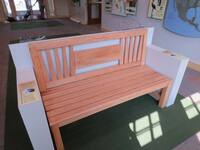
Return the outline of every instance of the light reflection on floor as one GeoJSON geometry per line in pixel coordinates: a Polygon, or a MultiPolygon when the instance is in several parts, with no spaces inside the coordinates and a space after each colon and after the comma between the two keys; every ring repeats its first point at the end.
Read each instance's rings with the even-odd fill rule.
{"type": "MultiPolygon", "coordinates": [[[[150,143],[154,140],[155,140],[163,135],[162,129],[161,127],[159,115],[157,111],[156,111],[148,115],[147,115],[138,119],[134,122],[130,122],[129,125],[129,129],[133,132],[137,139],[141,147],[142,147],[150,143]]],[[[129,138],[130,140],[132,139],[130,138],[129,138]]]]}
{"type": "Polygon", "coordinates": [[[188,119],[192,119],[199,115],[200,113],[200,93],[196,92],[198,93],[192,94],[192,95],[185,98],[181,100],[181,103],[185,111],[188,118],[188,119]]]}

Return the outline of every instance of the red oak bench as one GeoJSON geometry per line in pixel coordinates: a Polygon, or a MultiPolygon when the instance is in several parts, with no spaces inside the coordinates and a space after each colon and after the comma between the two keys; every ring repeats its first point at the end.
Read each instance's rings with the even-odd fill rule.
{"type": "Polygon", "coordinates": [[[160,107],[164,107],[166,102],[172,81],[168,78],[156,72],[147,66],[145,64],[146,45],[147,35],[147,29],[134,29],[136,30],[131,30],[115,32],[102,33],[78,36],[33,42],[29,46],[37,81],[39,86],[44,106],[55,144],[57,149],[62,150],[64,147],[59,129],[60,127],[114,106],[154,91],[161,90],[159,105],[160,107]],[[114,63],[112,65],[108,65],[110,61],[114,63]],[[87,71],[84,72],[84,67],[87,71]]]}

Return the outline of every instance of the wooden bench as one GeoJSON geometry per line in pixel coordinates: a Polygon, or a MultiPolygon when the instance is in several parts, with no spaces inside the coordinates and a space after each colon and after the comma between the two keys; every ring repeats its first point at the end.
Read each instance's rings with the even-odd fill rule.
{"type": "Polygon", "coordinates": [[[46,113],[55,143],[56,148],[60,150],[64,148],[59,128],[65,125],[106,109],[143,95],[158,90],[162,90],[159,102],[159,107],[164,107],[166,102],[172,81],[168,78],[156,72],[145,65],[145,59],[147,35],[147,29],[136,29],[124,31],[103,33],[78,36],[36,42],[32,42],[29,46],[36,76],[42,97],[46,113]]]}

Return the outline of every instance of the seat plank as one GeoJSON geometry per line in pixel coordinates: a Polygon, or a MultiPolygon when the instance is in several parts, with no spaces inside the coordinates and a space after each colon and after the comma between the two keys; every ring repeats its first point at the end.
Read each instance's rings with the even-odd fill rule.
{"type": "Polygon", "coordinates": [[[108,101],[112,101],[115,103],[113,98],[117,97],[119,98],[125,93],[130,93],[127,95],[133,95],[132,98],[136,97],[133,93],[144,93],[143,89],[145,90],[149,88],[154,90],[159,89],[167,85],[169,80],[168,78],[163,76],[149,68],[145,66],[138,67],[139,72],[130,69],[130,68],[107,74],[103,76],[90,78],[86,80],[84,80],[77,82],[66,84],[66,87],[63,86],[61,91],[59,93],[56,88],[50,90],[50,96],[48,96],[48,92],[44,93],[43,99],[45,107],[50,124],[54,124],[59,122],[68,121],[72,120],[67,116],[71,116],[73,119],[74,114],[76,119],[80,112],[85,111],[84,108],[93,109],[88,106],[94,107],[102,103],[106,103],[108,101]],[[158,86],[158,88],[154,88],[158,86]],[[52,96],[53,93],[53,98],[52,96]]]}
{"type": "Polygon", "coordinates": [[[136,90],[132,89],[123,90],[120,92],[116,94],[116,93],[110,97],[105,98],[94,102],[90,102],[90,104],[82,106],[77,109],[74,109],[70,111],[56,115],[52,116],[49,116],[48,111],[47,114],[49,119],[50,125],[56,124],[59,123],[67,124],[88,116],[98,112],[114,106],[127,101],[136,97],[143,95],[144,93],[148,93],[152,91],[152,89],[159,89],[166,86],[168,82],[166,81],[159,81],[156,83],[150,83],[152,84],[142,86],[136,90]]]}
{"type": "Polygon", "coordinates": [[[81,89],[86,89],[86,88],[98,86],[104,83],[113,82],[118,81],[116,80],[124,79],[129,77],[134,78],[134,76],[137,76],[144,73],[151,73],[153,72],[147,69],[148,68],[144,68],[137,71],[132,70],[134,69],[127,71],[121,71],[114,74],[110,74],[109,76],[105,76],[107,75],[97,78],[91,78],[91,80],[84,80],[80,85],[80,82],[75,82],[75,83],[68,86],[68,84],[66,84],[66,86],[61,89],[56,89],[53,91],[49,92],[49,94],[43,95],[43,99],[44,101],[48,101],[52,99],[57,98],[61,96],[69,94],[73,92],[77,92],[76,91],[78,87],[78,91],[83,90],[81,89]]]}
{"type": "MultiPolygon", "coordinates": [[[[73,109],[77,109],[79,107],[83,107],[81,106],[87,105],[93,102],[95,103],[96,102],[102,99],[106,99],[106,98],[119,93],[119,94],[125,90],[129,89],[132,90],[137,90],[137,88],[139,88],[143,87],[143,84],[138,83],[129,81],[127,84],[119,85],[116,84],[114,89],[113,87],[112,90],[109,90],[110,87],[105,88],[106,87],[101,87],[105,89],[98,91],[101,90],[97,88],[96,91],[95,95],[92,95],[92,97],[89,93],[83,96],[81,94],[81,96],[74,99],[73,100],[74,102],[72,103],[67,103],[67,98],[66,101],[67,104],[61,104],[59,108],[55,108],[53,104],[53,106],[46,107],[48,108],[52,108],[52,112],[51,110],[46,113],[50,116],[49,117],[69,111],[73,109]],[[134,86],[130,86],[130,84],[135,84],[134,86]],[[56,109],[53,109],[54,108],[56,109]]],[[[151,84],[153,82],[147,82],[147,85],[151,84]]],[[[164,79],[159,78],[160,80],[158,81],[164,81],[164,79]]],[[[143,80],[146,81],[151,81],[149,80],[143,80]]],[[[155,77],[157,76],[153,76],[151,77],[155,77]]],[[[157,80],[155,83],[158,82],[157,80]]],[[[91,93],[93,92],[92,90],[91,93]]],[[[141,80],[140,81],[141,83],[141,80]]]]}
{"type": "Polygon", "coordinates": [[[55,93],[56,91],[65,90],[65,92],[68,88],[72,88],[72,87],[84,84],[91,82],[93,83],[93,82],[97,80],[101,80],[103,78],[111,77],[111,76],[122,73],[122,72],[126,73],[131,72],[139,72],[141,70],[145,70],[145,69],[149,70],[149,68],[145,66],[133,66],[135,67],[131,67],[123,69],[110,72],[102,74],[101,74],[88,78],[81,79],[77,81],[71,82],[70,82],[66,84],[51,88],[44,92],[42,92],[42,94],[43,96],[48,95],[52,93],[55,93]]]}
{"type": "MultiPolygon", "coordinates": [[[[131,81],[135,79],[135,77],[129,78],[131,77],[127,77],[123,80],[125,81],[119,80],[121,79],[110,81],[107,80],[107,82],[103,81],[98,81],[99,83],[97,86],[95,83],[94,87],[92,84],[87,86],[87,87],[84,88],[83,86],[77,87],[75,87],[71,89],[69,89],[70,93],[66,92],[66,94],[64,94],[61,96],[56,97],[52,99],[52,98],[49,100],[44,101],[45,105],[52,105],[52,104],[61,102],[67,99],[71,99],[88,94],[91,95],[96,93],[90,93],[93,92],[98,92],[100,91],[96,90],[99,85],[101,90],[104,86],[104,88],[108,87],[106,88],[110,88],[112,89],[116,84],[120,84],[121,86],[121,83],[125,82],[126,84],[126,81],[131,81]],[[78,93],[78,95],[76,94],[73,93],[78,93]],[[72,90],[74,91],[71,91],[72,90]]],[[[147,76],[148,74],[149,73],[144,73],[144,76],[147,76]]]]}
{"type": "MultiPolygon", "coordinates": [[[[124,80],[120,80],[113,82],[104,83],[98,86],[96,86],[79,91],[77,87],[77,90],[75,92],[68,94],[58,98],[54,98],[54,99],[50,101],[44,102],[46,106],[46,110],[49,111],[49,110],[57,108],[57,107],[69,104],[71,102],[75,103],[75,102],[81,98],[82,99],[86,98],[86,99],[97,95],[100,94],[105,91],[106,92],[110,90],[115,90],[113,89],[121,88],[123,86],[128,86],[127,83],[133,83],[133,80],[136,78],[134,77],[130,78],[125,78],[124,80]],[[57,99],[57,101],[54,100],[57,99]],[[59,102],[58,100],[59,98],[59,102]]],[[[145,73],[143,77],[149,78],[158,77],[155,75],[157,74],[150,74],[145,73]],[[148,76],[150,75],[150,77],[148,76]]],[[[134,84],[136,84],[135,82],[134,84]]]]}
{"type": "MultiPolygon", "coordinates": [[[[142,85],[141,79],[140,77],[140,81],[138,77],[138,79],[137,81],[133,80],[130,79],[125,81],[114,83],[110,85],[105,85],[105,84],[100,86],[100,87],[93,88],[85,90],[83,93],[79,94],[79,92],[78,91],[73,93],[72,97],[65,97],[61,104],[65,104],[64,103],[69,106],[70,106],[71,103],[68,101],[71,101],[73,105],[73,103],[78,103],[78,105],[81,105],[81,102],[85,100],[87,100],[93,98],[93,99],[97,97],[97,96],[101,96],[102,98],[101,94],[104,94],[102,95],[106,96],[106,94],[115,94],[115,92],[124,88],[128,89],[129,88],[136,88],[141,85],[142,85]]],[[[146,76],[148,77],[143,77],[143,82],[144,80],[146,85],[147,83],[147,85],[152,82],[151,78],[157,78],[157,79],[153,81],[156,81],[160,79],[164,79],[161,77],[159,77],[154,74],[155,75],[146,76]]],[[[47,111],[51,109],[50,108],[54,109],[56,104],[58,107],[59,102],[55,103],[54,103],[53,107],[52,105],[48,106],[47,104],[47,111]]],[[[64,107],[64,105],[60,105],[63,107],[64,107]]]]}

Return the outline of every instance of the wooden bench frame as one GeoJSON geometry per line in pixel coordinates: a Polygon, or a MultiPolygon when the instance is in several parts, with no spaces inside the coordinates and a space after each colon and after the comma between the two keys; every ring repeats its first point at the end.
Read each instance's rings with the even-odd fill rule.
{"type": "MultiPolygon", "coordinates": [[[[64,88],[65,85],[77,83],[81,82],[88,79],[94,80],[96,83],[95,77],[100,77],[106,74],[111,74],[118,71],[122,71],[126,70],[130,68],[136,69],[144,66],[144,71],[146,67],[147,68],[145,64],[147,31],[145,28],[140,29],[121,31],[86,35],[42,41],[34,42],[30,43],[29,47],[33,63],[36,76],[41,94],[43,98],[45,108],[49,122],[50,127],[55,141],[56,148],[60,150],[64,149],[64,147],[59,129],[60,127],[78,120],[113,106],[120,104],[129,100],[148,93],[161,89],[161,93],[159,103],[159,107],[164,107],[171,87],[172,81],[166,77],[163,76],[157,73],[156,75],[161,77],[165,79],[156,86],[148,86],[141,92],[133,93],[124,96],[120,98],[116,101],[112,101],[108,104],[102,104],[95,109],[85,114],[69,119],[65,119],[53,121],[49,116],[47,106],[45,106],[45,99],[49,93],[50,93],[56,95],[59,90],[64,88]],[[104,68],[98,69],[84,73],[77,74],[77,70],[83,68],[88,67],[107,62],[113,61],[118,60],[118,64],[113,66],[104,68]],[[96,48],[92,47],[88,48],[88,47],[83,50],[77,50],[77,46],[81,47],[81,46],[89,44],[98,45],[100,42],[111,41],[113,40],[119,42],[114,44],[103,46],[96,46],[96,48]]],[[[149,68],[146,70],[150,70],[149,68]]]]}

